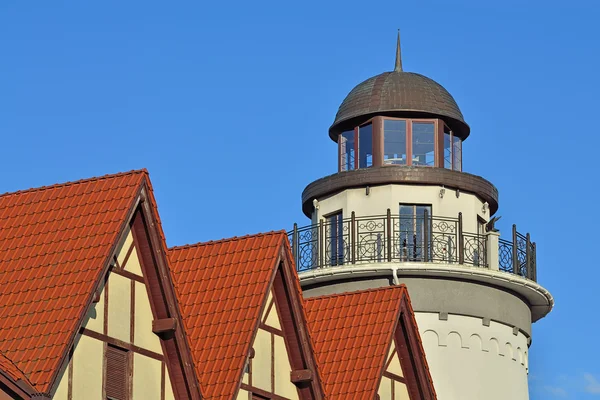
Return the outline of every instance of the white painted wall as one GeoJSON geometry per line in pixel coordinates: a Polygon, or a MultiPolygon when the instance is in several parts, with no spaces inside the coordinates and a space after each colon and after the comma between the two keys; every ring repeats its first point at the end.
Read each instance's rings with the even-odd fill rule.
{"type": "Polygon", "coordinates": [[[447,321],[439,319],[439,313],[415,313],[420,333],[437,395],[439,400],[507,400],[525,400],[529,399],[527,378],[528,370],[528,355],[527,338],[520,332],[515,336],[511,327],[491,321],[490,326],[484,326],[481,318],[476,318],[449,314],[447,321]]]}
{"type": "Polygon", "coordinates": [[[463,231],[477,233],[477,215],[489,221],[489,210],[485,213],[482,212],[484,202],[474,195],[462,192],[456,198],[456,190],[445,188],[444,198],[440,198],[440,190],[444,188],[440,186],[406,185],[391,184],[380,186],[370,187],[368,196],[365,188],[348,189],[342,192],[324,199],[319,200],[318,207],[312,219],[314,223],[327,214],[342,210],[344,218],[349,218],[353,210],[357,217],[363,216],[386,215],[388,207],[393,215],[399,214],[399,203],[414,204],[432,204],[432,216],[457,218],[459,212],[463,212],[463,231]]]}

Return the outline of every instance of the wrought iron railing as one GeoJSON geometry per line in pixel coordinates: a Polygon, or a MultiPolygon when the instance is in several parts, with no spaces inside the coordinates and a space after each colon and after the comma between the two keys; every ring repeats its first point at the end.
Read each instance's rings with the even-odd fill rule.
{"type": "Polygon", "coordinates": [[[529,233],[523,235],[516,230],[516,225],[512,226],[512,241],[500,239],[498,244],[499,252],[499,270],[516,274],[535,281],[537,280],[536,265],[536,244],[531,241],[529,233]]]}
{"type": "Polygon", "coordinates": [[[456,218],[429,216],[426,212],[420,216],[391,215],[389,209],[387,215],[356,217],[354,211],[348,219],[327,221],[322,220],[317,224],[299,228],[296,224],[288,234],[298,272],[320,268],[336,266],[383,262],[419,262],[459,264],[500,270],[536,280],[535,251],[535,243],[531,243],[529,234],[523,235],[517,232],[513,225],[513,242],[505,240],[490,241],[491,236],[487,234],[466,232],[463,229],[462,213],[456,218]],[[494,265],[490,265],[489,251],[494,251],[497,245],[498,253],[497,261],[492,257],[494,265]]]}

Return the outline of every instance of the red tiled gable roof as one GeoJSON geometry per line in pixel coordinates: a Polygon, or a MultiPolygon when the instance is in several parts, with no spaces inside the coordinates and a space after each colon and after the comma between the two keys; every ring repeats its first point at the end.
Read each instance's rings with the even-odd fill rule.
{"type": "Polygon", "coordinates": [[[377,392],[383,367],[400,314],[402,297],[408,295],[404,285],[310,298],[305,300],[305,307],[319,367],[328,399],[372,399],[377,392]]]}
{"type": "Polygon", "coordinates": [[[148,181],[146,170],[141,170],[0,195],[0,298],[0,350],[29,380],[36,390],[46,393],[50,388],[51,381],[83,315],[94,288],[131,210],[142,181],[148,181]]]}
{"type": "Polygon", "coordinates": [[[184,324],[203,394],[208,399],[231,399],[240,382],[244,364],[250,348],[253,334],[260,318],[260,314],[268,287],[276,270],[278,257],[283,242],[288,240],[284,231],[261,234],[168,249],[170,266],[184,324]]]}
{"type": "Polygon", "coordinates": [[[27,378],[22,371],[17,368],[16,365],[2,354],[0,352],[0,373],[4,373],[6,375],[15,382],[19,380],[23,380],[25,382],[31,384],[27,378]]]}

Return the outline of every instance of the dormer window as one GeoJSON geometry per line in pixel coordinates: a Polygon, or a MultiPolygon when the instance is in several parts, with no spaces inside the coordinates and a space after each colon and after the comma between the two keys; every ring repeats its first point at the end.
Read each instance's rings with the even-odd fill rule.
{"type": "Polygon", "coordinates": [[[414,119],[383,117],[379,116],[371,119],[365,123],[343,132],[338,136],[339,158],[339,171],[345,171],[374,166],[389,165],[435,167],[450,169],[458,171],[462,171],[462,140],[448,126],[442,119],[414,119]]]}

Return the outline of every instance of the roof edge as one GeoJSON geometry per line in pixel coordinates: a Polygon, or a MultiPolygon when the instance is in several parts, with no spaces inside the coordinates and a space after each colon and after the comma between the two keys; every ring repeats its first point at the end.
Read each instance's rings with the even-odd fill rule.
{"type": "Polygon", "coordinates": [[[287,231],[283,230],[276,230],[278,231],[259,232],[259,233],[243,235],[244,236],[236,236],[203,242],[199,242],[190,244],[186,244],[173,246],[167,248],[168,252],[187,249],[197,247],[218,244],[223,243],[231,241],[248,239],[260,237],[265,236],[274,236],[282,234],[287,236],[287,231]]]}
{"type": "Polygon", "coordinates": [[[124,172],[118,172],[113,174],[109,174],[77,180],[36,187],[16,191],[12,192],[8,192],[0,193],[0,197],[7,197],[13,195],[19,195],[29,193],[34,193],[40,191],[74,185],[115,178],[124,176],[128,175],[143,174],[149,175],[147,168],[142,168],[144,169],[132,170],[124,172]]]}

